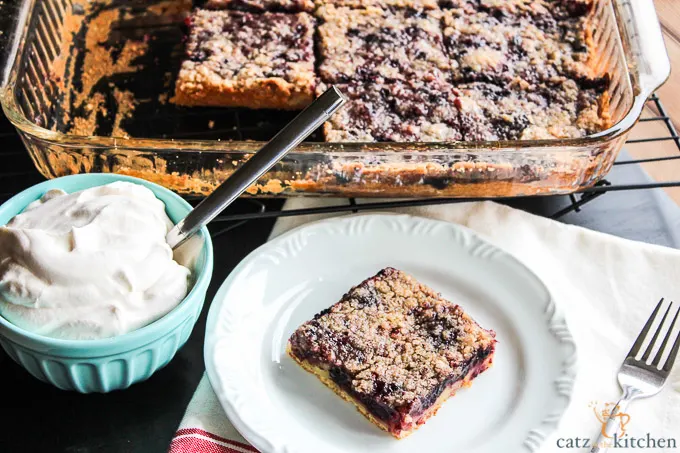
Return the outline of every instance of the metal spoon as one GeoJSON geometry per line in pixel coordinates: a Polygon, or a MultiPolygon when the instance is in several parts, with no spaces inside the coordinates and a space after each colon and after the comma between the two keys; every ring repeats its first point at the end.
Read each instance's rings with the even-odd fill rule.
{"type": "Polygon", "coordinates": [[[218,215],[260,177],[322,124],[345,103],[346,99],[336,87],[332,86],[290,122],[274,137],[199,204],[183,219],[174,226],[166,235],[166,240],[172,249],[175,249],[218,215]]]}

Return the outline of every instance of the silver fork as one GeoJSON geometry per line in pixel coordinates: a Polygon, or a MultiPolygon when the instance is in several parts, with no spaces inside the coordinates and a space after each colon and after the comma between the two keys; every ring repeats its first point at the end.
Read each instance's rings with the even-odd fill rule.
{"type": "Polygon", "coordinates": [[[655,395],[661,391],[670,373],[680,348],[680,334],[675,340],[671,350],[664,363],[660,363],[665,349],[671,338],[675,324],[680,314],[680,307],[676,312],[674,317],[653,360],[649,364],[647,363],[660,335],[664,329],[664,325],[673,305],[672,301],[665,312],[645,351],[639,359],[636,359],[647,337],[652,326],[659,315],[664,301],[662,298],[640,333],[618,372],[618,381],[624,393],[616,405],[592,448],[591,453],[605,452],[605,445],[619,432],[620,423],[618,419],[624,414],[628,405],[635,399],[649,397],[655,395]]]}

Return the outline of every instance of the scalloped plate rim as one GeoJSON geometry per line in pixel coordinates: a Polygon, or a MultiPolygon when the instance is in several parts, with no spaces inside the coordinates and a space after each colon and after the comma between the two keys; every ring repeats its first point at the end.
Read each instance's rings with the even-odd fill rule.
{"type": "Polygon", "coordinates": [[[267,251],[275,248],[308,230],[340,223],[353,223],[361,219],[371,218],[386,219],[408,222],[419,222],[430,223],[434,226],[446,227],[456,230],[499,253],[521,269],[535,281],[548,296],[545,309],[546,313],[552,312],[546,323],[550,326],[557,323],[563,327],[559,337],[551,331],[564,348],[571,349],[563,362],[562,374],[556,382],[566,380],[572,384],[566,392],[555,391],[563,398],[563,404],[546,414],[540,426],[529,429],[524,444],[525,451],[533,453],[539,450],[547,436],[556,430],[561,419],[570,403],[573,390],[573,383],[578,369],[577,362],[578,352],[564,315],[548,288],[538,276],[515,256],[483,238],[479,233],[465,226],[441,220],[390,212],[376,213],[369,212],[329,218],[310,222],[300,225],[261,245],[246,256],[232,271],[221,285],[213,298],[207,317],[204,344],[204,359],[207,376],[216,395],[229,420],[239,433],[256,448],[263,453],[277,452],[286,453],[290,451],[286,445],[275,445],[244,421],[228,395],[225,395],[219,385],[218,372],[213,363],[213,352],[217,339],[212,335],[216,328],[217,318],[225,300],[224,296],[234,282],[252,261],[267,251]]]}

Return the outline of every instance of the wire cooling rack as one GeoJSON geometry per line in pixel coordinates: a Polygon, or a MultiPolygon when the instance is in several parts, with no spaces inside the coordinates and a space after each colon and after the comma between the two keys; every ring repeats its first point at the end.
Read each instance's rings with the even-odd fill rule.
{"type": "MultiPolygon", "coordinates": [[[[351,197],[346,205],[321,207],[283,211],[267,209],[267,204],[254,199],[250,200],[252,212],[234,214],[230,213],[217,217],[214,222],[242,222],[253,219],[347,212],[357,212],[363,210],[376,210],[420,206],[459,203],[459,202],[488,200],[489,198],[462,199],[458,198],[432,199],[414,199],[395,201],[366,202],[359,204],[351,197]]],[[[680,163],[680,137],[671,119],[656,93],[647,102],[647,112],[653,112],[648,116],[644,117],[639,121],[645,123],[654,122],[660,124],[663,132],[651,137],[629,139],[626,145],[634,146],[657,142],[673,142],[675,152],[671,155],[655,156],[653,151],[645,151],[645,157],[615,161],[613,173],[622,166],[659,163],[676,160],[680,163]]],[[[559,218],[571,212],[580,211],[583,206],[609,192],[674,187],[680,187],[680,179],[669,181],[656,181],[644,183],[634,182],[618,182],[614,184],[607,179],[603,179],[592,187],[584,189],[574,194],[549,196],[569,199],[567,205],[550,215],[551,218],[559,218]]],[[[495,200],[509,200],[501,198],[491,198],[495,200]]]]}
{"type": "MultiPolygon", "coordinates": [[[[304,215],[388,209],[406,207],[448,204],[466,201],[481,201],[489,198],[461,199],[411,199],[407,200],[366,202],[359,204],[352,198],[345,205],[281,211],[281,202],[243,198],[212,222],[220,225],[214,230],[213,235],[221,234],[251,220],[304,215]]],[[[3,117],[0,121],[0,179],[0,203],[23,189],[44,179],[34,167],[19,138],[8,121],[3,117]]],[[[656,93],[648,100],[646,112],[653,112],[639,121],[656,123],[660,132],[651,137],[635,138],[627,141],[629,147],[661,142],[672,142],[674,152],[661,156],[655,156],[654,152],[646,149],[642,158],[619,160],[615,163],[613,173],[622,166],[660,164],[669,161],[680,161],[680,137],[671,119],[656,93]]],[[[585,205],[609,192],[674,187],[680,187],[680,179],[668,181],[634,182],[618,181],[614,183],[604,178],[594,186],[571,195],[560,195],[548,196],[566,199],[564,207],[551,214],[551,218],[559,218],[570,212],[578,211],[585,205]]],[[[508,200],[496,198],[494,200],[508,200]]]]}

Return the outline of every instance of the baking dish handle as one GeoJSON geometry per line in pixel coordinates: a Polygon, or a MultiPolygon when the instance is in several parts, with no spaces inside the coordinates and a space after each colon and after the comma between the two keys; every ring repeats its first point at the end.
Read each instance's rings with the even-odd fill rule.
{"type": "Polygon", "coordinates": [[[4,88],[8,82],[11,71],[19,52],[21,46],[25,28],[34,2],[33,0],[5,0],[0,3],[0,68],[1,72],[0,87],[4,88]]]}
{"type": "Polygon", "coordinates": [[[630,75],[635,79],[637,92],[633,110],[639,110],[635,117],[637,118],[647,100],[669,77],[671,68],[668,54],[666,49],[660,24],[657,15],[653,0],[615,0],[620,27],[624,35],[624,45],[628,54],[630,75]]]}

